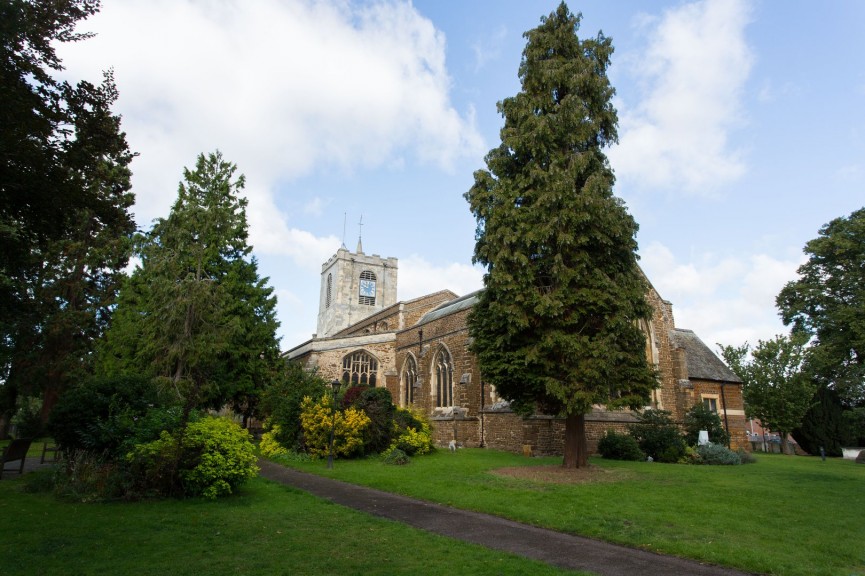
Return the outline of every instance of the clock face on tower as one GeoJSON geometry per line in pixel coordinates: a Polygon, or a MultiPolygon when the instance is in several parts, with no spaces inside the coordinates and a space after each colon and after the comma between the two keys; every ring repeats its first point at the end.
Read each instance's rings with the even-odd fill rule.
{"type": "Polygon", "coordinates": [[[376,291],[376,285],[375,281],[371,280],[361,280],[359,286],[359,292],[360,296],[371,297],[375,297],[376,291]]]}

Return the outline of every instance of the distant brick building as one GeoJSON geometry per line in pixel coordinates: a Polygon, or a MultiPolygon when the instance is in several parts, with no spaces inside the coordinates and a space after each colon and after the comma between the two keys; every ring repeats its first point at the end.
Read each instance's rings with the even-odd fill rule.
{"type": "MultiPolygon", "coordinates": [[[[526,418],[514,414],[492,385],[484,381],[474,355],[468,349],[470,340],[465,319],[477,299],[477,292],[460,297],[446,290],[404,302],[396,302],[398,259],[364,255],[360,243],[355,253],[350,252],[343,246],[322,268],[322,285],[318,332],[312,339],[286,351],[285,356],[310,368],[316,367],[324,378],[388,388],[398,406],[413,406],[427,413],[433,423],[437,442],[443,446],[453,439],[465,446],[488,447],[522,453],[527,446],[535,454],[560,454],[563,446],[564,420],[551,415],[536,415],[526,418]]],[[[740,379],[691,331],[675,327],[671,303],[664,300],[650,284],[647,297],[654,311],[651,321],[641,324],[646,337],[646,357],[657,369],[661,379],[648,407],[669,410],[678,422],[694,404],[702,403],[719,414],[726,429],[730,432],[732,449],[748,447],[740,379]]],[[[609,429],[622,430],[636,419],[631,411],[610,411],[599,405],[585,418],[590,451],[595,451],[598,439],[609,429]]]]}

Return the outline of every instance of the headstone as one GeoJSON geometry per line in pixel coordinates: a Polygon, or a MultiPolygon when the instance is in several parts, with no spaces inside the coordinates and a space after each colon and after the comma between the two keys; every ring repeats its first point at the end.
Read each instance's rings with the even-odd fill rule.
{"type": "Polygon", "coordinates": [[[704,430],[700,430],[698,433],[698,444],[701,445],[705,445],[709,443],[709,440],[708,431],[704,430]]]}

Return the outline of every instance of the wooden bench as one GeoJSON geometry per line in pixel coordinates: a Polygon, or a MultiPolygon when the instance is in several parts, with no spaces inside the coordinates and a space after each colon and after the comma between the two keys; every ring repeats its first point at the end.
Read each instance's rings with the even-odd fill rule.
{"type": "MultiPolygon", "coordinates": [[[[0,479],[4,471],[7,471],[6,464],[9,462],[15,462],[20,460],[20,465],[18,468],[18,473],[23,474],[24,465],[26,456],[32,442],[30,438],[22,439],[13,439],[10,444],[3,449],[2,458],[2,462],[0,462],[0,479]]],[[[15,470],[13,468],[8,470],[15,470]]]]}

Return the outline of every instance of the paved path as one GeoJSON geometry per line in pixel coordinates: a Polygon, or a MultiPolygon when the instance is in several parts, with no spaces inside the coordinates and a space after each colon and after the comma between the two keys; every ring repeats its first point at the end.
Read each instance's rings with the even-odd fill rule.
{"type": "Polygon", "coordinates": [[[698,562],[649,552],[530,526],[489,515],[456,509],[297,471],[262,459],[259,463],[262,477],[295,487],[338,504],[456,539],[542,561],[561,568],[590,571],[605,576],[652,576],[671,575],[716,576],[744,576],[744,572],[703,564],[698,562]]]}
{"type": "MultiPolygon", "coordinates": [[[[41,457],[26,457],[25,462],[23,473],[25,474],[38,469],[49,467],[54,463],[52,462],[40,463],[41,457]]],[[[18,468],[20,461],[6,463],[6,467],[0,480],[19,478],[18,468]]]]}

